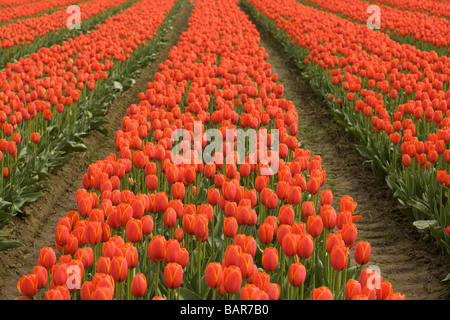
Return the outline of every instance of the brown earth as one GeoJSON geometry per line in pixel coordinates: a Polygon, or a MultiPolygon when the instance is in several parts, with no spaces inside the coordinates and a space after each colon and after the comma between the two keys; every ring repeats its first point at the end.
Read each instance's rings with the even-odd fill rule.
{"type": "Polygon", "coordinates": [[[0,252],[0,299],[9,300],[17,298],[20,294],[17,289],[17,283],[22,275],[31,273],[33,268],[37,263],[40,249],[45,246],[51,246],[56,250],[54,243],[54,232],[57,221],[71,210],[76,210],[76,190],[82,187],[82,178],[89,165],[95,161],[104,159],[108,154],[115,151],[114,131],[121,129],[122,119],[126,114],[126,110],[132,103],[139,104],[138,93],[146,91],[146,83],[153,80],[153,76],[158,70],[157,64],[167,59],[168,53],[178,42],[180,36],[187,28],[187,22],[193,6],[188,2],[177,12],[165,37],[166,41],[160,50],[155,60],[145,67],[133,86],[118,97],[113,103],[108,111],[107,118],[109,123],[105,126],[109,134],[105,135],[95,131],[83,141],[87,147],[87,151],[76,155],[60,169],[46,178],[44,183],[52,186],[52,190],[46,190],[45,195],[36,202],[24,209],[23,213],[14,218],[14,225],[5,227],[3,231],[9,234],[12,238],[21,242],[25,246],[0,252]]]}
{"type": "Polygon", "coordinates": [[[349,195],[357,202],[356,213],[364,217],[356,223],[359,231],[357,241],[364,240],[371,244],[372,252],[369,264],[378,266],[384,279],[390,281],[395,292],[401,292],[408,299],[450,299],[450,282],[440,282],[450,271],[450,256],[445,253],[430,240],[424,240],[412,223],[414,221],[399,211],[400,206],[385,182],[376,176],[354,146],[358,144],[354,137],[334,121],[326,103],[315,94],[293,60],[273,37],[260,26],[256,24],[261,37],[260,45],[264,47],[269,55],[268,61],[271,65],[272,71],[278,74],[278,82],[285,86],[285,97],[295,104],[299,117],[299,141],[314,154],[321,155],[323,168],[326,172],[326,183],[324,188],[333,190],[334,199],[333,205],[338,208],[340,199],[343,195],[349,195]]]}

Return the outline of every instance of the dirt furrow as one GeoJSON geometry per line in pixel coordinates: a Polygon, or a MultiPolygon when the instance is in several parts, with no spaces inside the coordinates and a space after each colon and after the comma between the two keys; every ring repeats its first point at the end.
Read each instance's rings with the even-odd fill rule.
{"type": "Polygon", "coordinates": [[[358,240],[370,241],[372,248],[372,255],[369,264],[379,266],[382,275],[394,285],[394,292],[404,293],[407,299],[450,299],[450,283],[439,282],[450,272],[450,256],[441,252],[437,245],[430,240],[424,240],[412,224],[412,220],[400,212],[399,204],[385,182],[374,175],[368,164],[355,148],[357,141],[333,120],[327,105],[313,91],[292,59],[272,36],[256,23],[261,39],[260,45],[264,47],[269,55],[268,61],[279,78],[278,82],[285,86],[285,98],[293,101],[299,114],[299,140],[314,154],[320,155],[326,175],[325,189],[332,189],[334,196],[333,206],[338,209],[340,197],[348,193],[358,204],[356,210],[363,218],[356,223],[358,227],[358,240]]]}
{"type": "Polygon", "coordinates": [[[52,185],[52,189],[46,191],[46,195],[22,211],[24,213],[14,219],[14,226],[8,226],[3,230],[25,245],[22,247],[0,252],[0,299],[5,300],[15,299],[21,295],[17,290],[17,283],[21,276],[32,272],[33,267],[37,265],[39,250],[44,246],[54,246],[54,234],[56,225],[59,218],[65,215],[71,210],[77,209],[76,200],[76,192],[78,188],[82,188],[82,178],[90,163],[103,159],[110,153],[115,151],[114,133],[121,128],[122,119],[126,114],[126,110],[132,103],[139,104],[138,93],[146,91],[147,82],[152,81],[155,73],[159,71],[158,63],[163,62],[167,59],[168,53],[177,43],[182,32],[187,29],[187,22],[193,7],[188,1],[177,13],[165,37],[166,41],[160,50],[155,60],[145,67],[133,86],[118,97],[111,106],[107,115],[109,123],[105,126],[109,134],[105,135],[95,131],[83,141],[88,148],[87,152],[79,153],[54,174],[49,175],[44,183],[52,185]]]}

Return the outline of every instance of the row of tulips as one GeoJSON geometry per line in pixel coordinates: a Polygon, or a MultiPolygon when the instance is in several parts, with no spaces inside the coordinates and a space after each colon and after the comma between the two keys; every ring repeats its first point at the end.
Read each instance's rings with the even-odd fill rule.
{"type": "Polygon", "coordinates": [[[438,57],[435,52],[424,52],[410,46],[400,45],[381,32],[369,30],[365,27],[316,9],[304,6],[295,1],[286,0],[282,3],[270,0],[251,0],[243,2],[257,19],[295,56],[299,66],[304,70],[316,92],[327,100],[336,119],[363,143],[357,147],[361,154],[371,160],[373,170],[384,177],[396,196],[409,214],[413,216],[419,229],[427,229],[441,246],[450,251],[450,218],[448,165],[450,161],[448,115],[447,109],[450,102],[449,80],[450,70],[450,60],[446,57],[438,57]]]}
{"type": "Polygon", "coordinates": [[[189,27],[169,53],[169,58],[160,65],[153,82],[147,84],[147,91],[139,95],[140,103],[129,107],[122,123],[122,129],[116,132],[116,151],[103,160],[91,164],[83,178],[83,188],[77,191],[77,211],[71,211],[59,220],[55,231],[55,246],[60,254],[59,258],[52,247],[41,248],[37,265],[31,274],[22,276],[17,287],[23,298],[68,299],[232,299],[236,296],[242,299],[364,299],[405,299],[404,295],[393,292],[392,285],[371,269],[362,269],[370,260],[370,244],[364,241],[357,242],[356,203],[347,195],[340,199],[338,213],[333,206],[333,193],[329,190],[320,190],[326,179],[320,157],[298,147],[297,134],[298,115],[292,102],[283,98],[283,86],[276,84],[277,74],[272,73],[265,48],[259,47],[260,37],[255,27],[237,5],[237,0],[197,0],[188,23],[189,27]],[[258,132],[259,139],[252,152],[246,150],[245,160],[241,163],[234,149],[241,131],[251,128],[258,132]],[[210,129],[218,130],[212,162],[204,162],[200,156],[206,152],[210,129]],[[181,143],[186,154],[172,153],[175,143],[172,137],[181,128],[186,130],[181,143]],[[351,252],[356,263],[351,265],[351,252]],[[263,154],[272,154],[268,161],[263,154]],[[278,135],[270,129],[277,129],[278,135]]]}
{"type": "Polygon", "coordinates": [[[427,13],[440,17],[445,17],[450,18],[450,7],[449,3],[444,1],[428,0],[370,0],[370,3],[383,4],[400,9],[410,11],[416,12],[427,13]]]}
{"type": "Polygon", "coordinates": [[[73,12],[67,12],[66,7],[60,9],[49,14],[40,15],[26,19],[20,20],[6,25],[0,26],[0,39],[2,50],[2,55],[0,61],[0,67],[4,68],[7,64],[18,60],[22,57],[27,56],[38,51],[42,47],[50,47],[89,32],[101,24],[108,18],[115,15],[131,6],[136,0],[127,1],[123,0],[115,0],[106,2],[97,0],[89,0],[78,4],[80,21],[79,28],[68,28],[68,24],[75,24],[73,12]]]}
{"type": "Polygon", "coordinates": [[[101,129],[101,125],[105,123],[105,115],[113,99],[119,95],[121,91],[131,85],[131,81],[161,45],[161,40],[174,13],[181,6],[181,2],[171,11],[175,1],[161,1],[160,5],[154,6],[150,0],[143,0],[136,3],[116,16],[105,20],[103,24],[88,34],[80,36],[62,44],[42,49],[28,57],[8,66],[0,75],[3,90],[0,94],[0,122],[2,126],[0,142],[0,154],[2,173],[0,184],[2,197],[0,219],[2,226],[25,205],[35,200],[42,195],[39,191],[44,187],[40,182],[50,169],[63,163],[73,155],[73,151],[87,150],[80,139],[94,129],[101,129]],[[138,13],[147,14],[153,19],[147,19],[136,26],[138,13]]]}
{"type": "MultiPolygon", "coordinates": [[[[423,50],[429,51],[434,49],[439,51],[443,55],[450,53],[450,27],[448,22],[448,18],[444,17],[431,16],[427,13],[408,11],[394,8],[384,5],[378,5],[380,12],[380,30],[388,33],[395,40],[414,45],[423,50]]],[[[330,1],[318,0],[305,0],[300,2],[306,5],[314,4],[319,10],[326,10],[332,13],[336,13],[344,17],[365,25],[371,15],[367,11],[370,4],[366,1],[362,0],[352,0],[344,4],[337,0],[330,1]]]]}
{"type": "Polygon", "coordinates": [[[44,11],[47,11],[53,8],[64,7],[81,2],[81,0],[47,0],[43,1],[36,2],[28,3],[30,2],[25,3],[21,2],[20,4],[12,7],[4,8],[0,11],[0,22],[9,22],[15,19],[24,17],[28,17],[36,15],[44,11]]]}

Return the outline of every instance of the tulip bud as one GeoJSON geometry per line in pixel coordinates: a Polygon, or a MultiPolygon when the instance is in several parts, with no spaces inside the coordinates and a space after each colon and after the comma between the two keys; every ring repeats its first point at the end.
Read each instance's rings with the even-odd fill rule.
{"type": "Polygon", "coordinates": [[[319,237],[322,232],[323,228],[323,224],[322,220],[320,216],[316,216],[312,215],[314,216],[309,216],[307,222],[307,229],[308,233],[312,235],[314,237],[319,237]]]}
{"type": "Polygon", "coordinates": [[[360,241],[356,244],[355,248],[354,253],[355,260],[358,264],[363,265],[368,263],[370,259],[371,248],[370,244],[366,241],[360,241]]]}
{"type": "Polygon", "coordinates": [[[230,294],[234,294],[238,292],[239,292],[242,282],[242,277],[240,269],[236,266],[235,265],[231,265],[229,266],[224,268],[223,275],[224,276],[223,281],[225,291],[230,294]]]}
{"type": "Polygon", "coordinates": [[[347,268],[348,262],[348,249],[346,246],[336,245],[331,251],[330,256],[330,260],[332,267],[336,270],[341,271],[347,268]]]}
{"type": "Polygon", "coordinates": [[[333,295],[329,289],[327,287],[323,286],[322,287],[316,288],[313,291],[312,296],[312,300],[333,300],[333,295]]]}
{"type": "Polygon", "coordinates": [[[179,287],[181,285],[183,278],[183,270],[181,266],[177,263],[168,263],[164,269],[164,278],[166,286],[171,289],[175,289],[179,287]]]}
{"type": "Polygon", "coordinates": [[[126,258],[118,256],[116,256],[111,259],[110,273],[114,280],[114,281],[121,282],[125,280],[126,280],[128,272],[128,266],[126,258]]]}
{"type": "Polygon", "coordinates": [[[348,300],[352,300],[354,296],[361,294],[361,285],[358,281],[353,279],[349,279],[345,286],[345,299],[348,300]]]}
{"type": "Polygon", "coordinates": [[[297,243],[297,253],[300,257],[305,259],[309,258],[312,254],[314,247],[314,242],[312,236],[309,234],[302,234],[304,235],[300,235],[300,236],[297,243]]]}
{"type": "Polygon", "coordinates": [[[223,271],[222,267],[219,263],[215,262],[208,264],[205,270],[205,280],[209,288],[218,288],[223,282],[223,271]]]}
{"type": "Polygon", "coordinates": [[[262,264],[262,266],[266,271],[270,272],[275,270],[278,266],[278,260],[279,258],[277,249],[273,247],[268,247],[264,249],[261,260],[262,264]]]}
{"type": "Polygon", "coordinates": [[[37,293],[38,287],[38,275],[34,274],[28,274],[30,275],[25,275],[21,277],[17,284],[17,288],[22,295],[28,297],[32,297],[37,293]]]}
{"type": "Polygon", "coordinates": [[[302,286],[305,280],[306,276],[306,270],[304,266],[299,262],[295,262],[297,263],[292,263],[290,266],[288,280],[289,278],[289,283],[293,286],[299,287],[302,286]]]}
{"type": "Polygon", "coordinates": [[[148,252],[150,259],[154,262],[162,261],[164,257],[165,245],[166,240],[163,236],[157,235],[152,238],[152,239],[149,244],[148,248],[148,252]]]}
{"type": "Polygon", "coordinates": [[[143,273],[139,273],[134,276],[131,286],[131,291],[133,296],[138,298],[142,297],[146,294],[147,290],[147,281],[145,276],[143,273]]]}
{"type": "Polygon", "coordinates": [[[235,217],[232,216],[224,218],[223,223],[223,233],[225,237],[232,238],[236,235],[238,228],[238,223],[235,217]]]}

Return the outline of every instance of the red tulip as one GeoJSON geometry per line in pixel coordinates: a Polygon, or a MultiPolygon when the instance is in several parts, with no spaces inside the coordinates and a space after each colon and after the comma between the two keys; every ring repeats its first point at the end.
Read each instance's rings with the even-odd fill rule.
{"type": "Polygon", "coordinates": [[[181,284],[183,279],[183,270],[181,266],[177,263],[168,263],[164,269],[164,278],[166,286],[171,289],[175,289],[179,287],[180,287],[181,284]]]}
{"type": "Polygon", "coordinates": [[[236,235],[238,228],[238,223],[235,217],[231,216],[229,217],[225,217],[223,221],[223,233],[225,237],[232,238],[236,235]]]}
{"type": "Polygon", "coordinates": [[[242,277],[240,269],[236,266],[235,265],[231,265],[229,266],[224,268],[223,273],[223,283],[225,291],[230,294],[234,294],[238,292],[239,292],[242,282],[242,277]]]}
{"type": "Polygon", "coordinates": [[[307,229],[308,233],[312,235],[314,237],[319,237],[322,232],[323,228],[323,224],[322,220],[320,216],[316,216],[312,215],[314,216],[309,216],[307,222],[307,229]]]}
{"type": "Polygon", "coordinates": [[[205,280],[208,287],[213,288],[217,288],[222,284],[223,280],[223,271],[222,267],[219,263],[215,262],[208,264],[205,270],[205,280]]]}
{"type": "Polygon", "coordinates": [[[280,206],[279,214],[279,218],[280,224],[284,224],[291,225],[294,221],[295,216],[293,207],[290,205],[285,205],[281,207],[280,206]]]}
{"type": "Polygon", "coordinates": [[[330,256],[330,260],[332,267],[336,270],[341,271],[347,268],[348,262],[348,249],[346,246],[336,245],[331,251],[330,256]]]}
{"type": "Polygon", "coordinates": [[[163,236],[157,235],[151,239],[151,240],[148,247],[148,252],[150,259],[154,262],[162,261],[164,257],[165,244],[166,240],[163,236]]]}
{"type": "Polygon", "coordinates": [[[126,235],[128,240],[133,243],[139,242],[142,238],[143,233],[142,230],[142,221],[137,219],[132,218],[132,219],[127,222],[126,227],[126,235]]]}
{"type": "Polygon", "coordinates": [[[40,265],[33,267],[33,273],[37,275],[38,279],[38,289],[41,289],[45,287],[47,283],[48,277],[48,273],[46,269],[42,266],[38,266],[40,265]]]}
{"type": "Polygon", "coordinates": [[[305,259],[309,258],[312,254],[314,247],[314,242],[312,236],[309,234],[304,234],[299,236],[299,238],[297,242],[297,253],[300,257],[305,259]]]}
{"type": "Polygon", "coordinates": [[[240,290],[240,294],[241,300],[260,300],[260,295],[261,293],[259,288],[252,284],[247,284],[240,290]]]}
{"type": "Polygon", "coordinates": [[[356,244],[354,254],[355,260],[358,264],[363,265],[368,263],[370,259],[371,248],[370,244],[366,241],[360,241],[356,244]]]}
{"type": "Polygon", "coordinates": [[[147,290],[147,281],[145,275],[142,273],[137,273],[134,277],[132,281],[131,287],[131,291],[133,296],[138,298],[142,297],[146,294],[147,290]]]}
{"type": "Polygon", "coordinates": [[[323,286],[322,287],[316,288],[313,291],[312,296],[312,300],[333,300],[333,295],[329,289],[327,287],[323,286]]]}
{"type": "Polygon", "coordinates": [[[262,266],[266,271],[270,272],[275,270],[278,266],[278,250],[273,247],[269,247],[264,249],[261,260],[262,266]]]}
{"type": "Polygon", "coordinates": [[[268,295],[269,300],[278,300],[280,296],[281,290],[281,289],[278,283],[268,283],[267,288],[266,286],[266,291],[268,295]]]}
{"type": "Polygon", "coordinates": [[[274,235],[274,226],[270,224],[265,222],[259,227],[258,231],[259,241],[263,244],[268,244],[272,242],[274,235]]]}
{"type": "Polygon", "coordinates": [[[38,276],[35,274],[28,274],[30,275],[25,275],[21,277],[17,284],[17,288],[22,295],[28,297],[32,297],[37,293],[38,287],[38,276]]]}
{"type": "Polygon", "coordinates": [[[121,282],[127,280],[128,266],[126,258],[118,256],[116,256],[111,259],[110,273],[114,280],[114,281],[121,282]]]}
{"type": "Polygon", "coordinates": [[[59,225],[56,227],[55,234],[55,241],[58,245],[63,246],[65,246],[67,243],[68,242],[69,232],[68,228],[64,225],[59,225]]]}
{"type": "Polygon", "coordinates": [[[293,286],[299,287],[302,286],[305,280],[306,276],[306,270],[304,266],[299,262],[295,262],[297,263],[292,263],[290,266],[288,278],[289,279],[289,283],[293,286]]]}
{"type": "Polygon", "coordinates": [[[349,279],[345,286],[345,299],[348,300],[352,300],[354,296],[361,294],[361,290],[362,291],[360,283],[356,280],[352,279],[349,279]]]}
{"type": "Polygon", "coordinates": [[[153,219],[150,215],[146,215],[141,218],[142,226],[142,231],[143,235],[148,235],[152,233],[154,225],[153,219]]]}
{"type": "Polygon", "coordinates": [[[343,225],[342,230],[342,237],[344,241],[350,248],[353,246],[357,236],[357,228],[355,224],[351,223],[352,224],[347,224],[343,225]]]}

